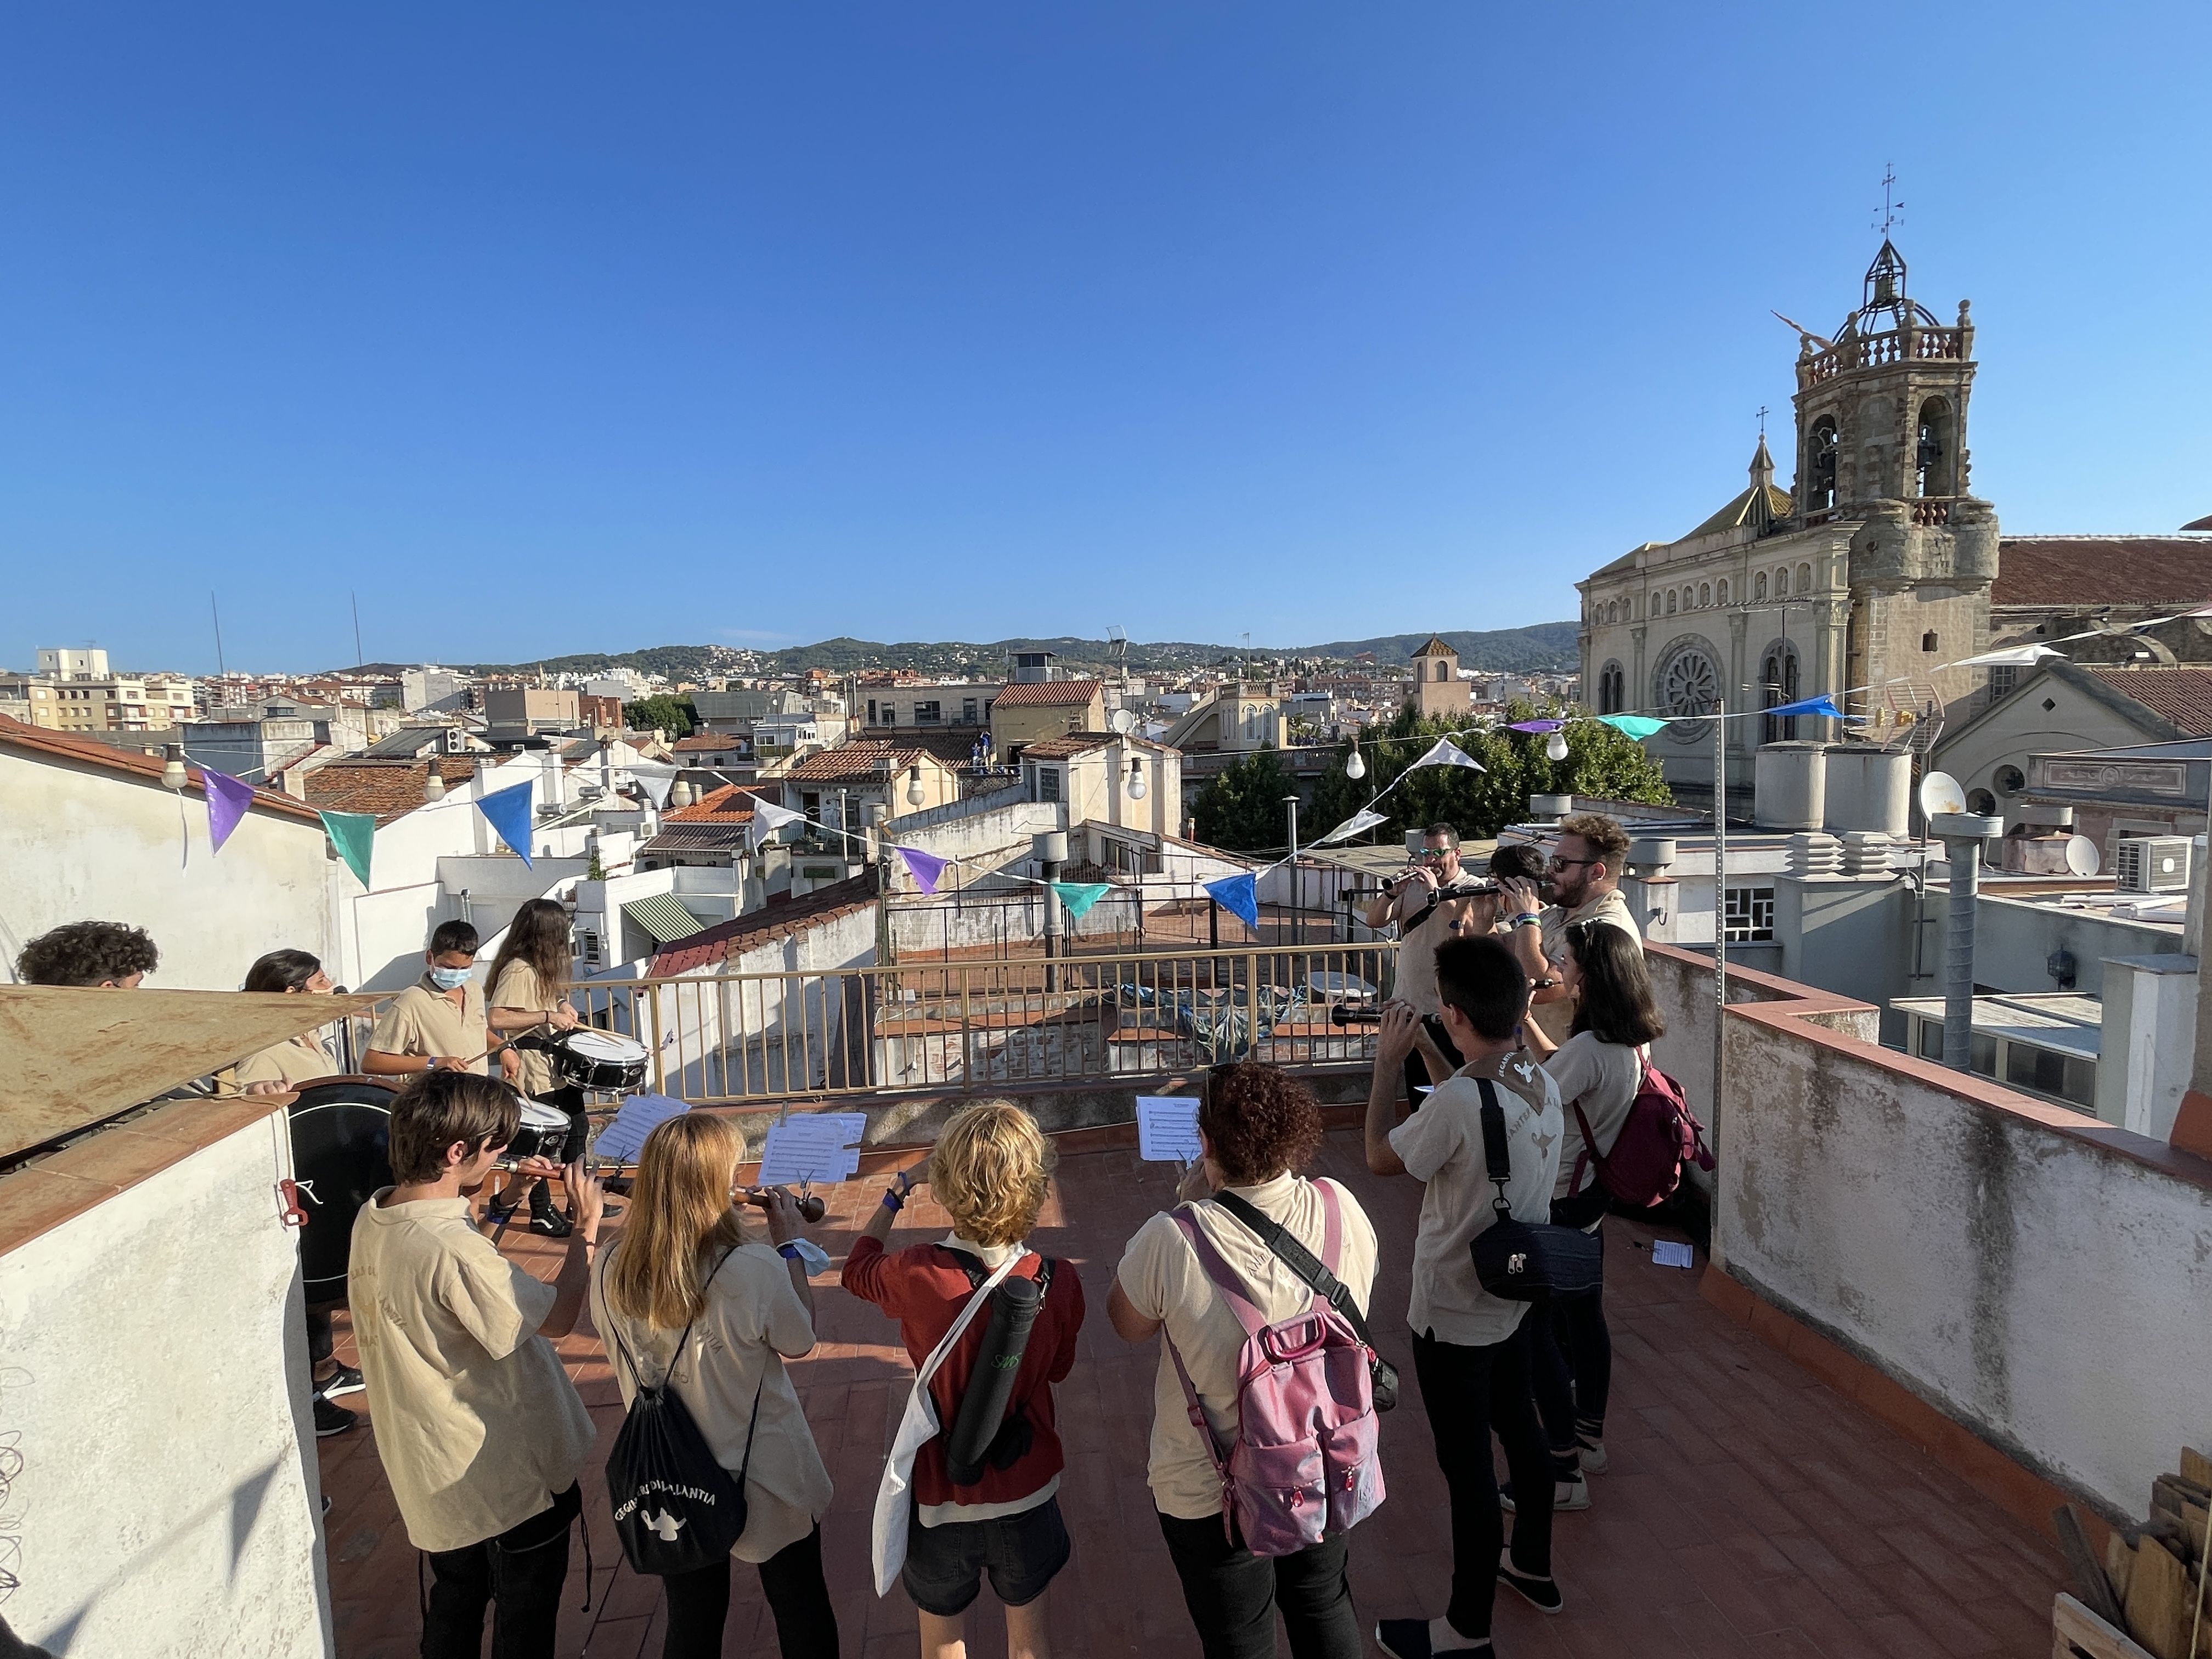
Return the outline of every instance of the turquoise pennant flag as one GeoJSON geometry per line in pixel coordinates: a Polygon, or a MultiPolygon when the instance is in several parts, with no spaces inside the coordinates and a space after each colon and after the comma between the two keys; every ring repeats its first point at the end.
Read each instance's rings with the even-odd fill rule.
{"type": "Polygon", "coordinates": [[[375,820],[372,814],[322,811],[319,814],[331,842],[342,859],[366,888],[369,888],[375,820]]]}
{"type": "Polygon", "coordinates": [[[526,781],[483,797],[475,803],[503,842],[521,859],[527,868],[532,866],[530,844],[532,824],[531,781],[526,781]]]}
{"type": "Polygon", "coordinates": [[[1612,726],[1632,738],[1639,740],[1650,737],[1663,728],[1668,722],[1662,719],[1632,714],[1613,714],[1597,717],[1600,722],[1612,726]]]}
{"type": "Polygon", "coordinates": [[[1048,884],[1064,905],[1072,919],[1079,920],[1111,889],[1109,884],[1083,884],[1054,881],[1048,884]]]}

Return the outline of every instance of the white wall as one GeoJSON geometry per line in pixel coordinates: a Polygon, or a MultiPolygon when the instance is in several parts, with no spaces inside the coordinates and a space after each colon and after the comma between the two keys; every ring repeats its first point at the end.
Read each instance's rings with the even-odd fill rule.
{"type": "Polygon", "coordinates": [[[0,951],[7,963],[0,976],[12,981],[15,956],[30,939],[60,923],[90,919],[125,921],[149,930],[162,957],[149,983],[161,988],[235,989],[255,958],[280,945],[331,957],[333,883],[337,876],[356,889],[349,873],[327,859],[321,824],[259,807],[249,810],[218,855],[209,843],[207,807],[196,791],[180,799],[152,779],[0,749],[0,951]]]}
{"type": "Polygon", "coordinates": [[[295,1237],[278,1223],[272,1188],[292,1167],[282,1111],[235,1132],[0,1258],[0,1431],[14,1440],[22,1462],[5,1502],[22,1551],[5,1615],[18,1634],[64,1656],[252,1659],[327,1655],[331,1645],[295,1237]]]}

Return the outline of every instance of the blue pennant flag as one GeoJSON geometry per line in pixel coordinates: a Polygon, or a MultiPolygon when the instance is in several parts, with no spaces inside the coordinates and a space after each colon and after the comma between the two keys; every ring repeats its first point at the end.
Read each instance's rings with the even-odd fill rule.
{"type": "Polygon", "coordinates": [[[527,781],[483,797],[475,803],[503,842],[521,859],[527,868],[532,865],[530,845],[532,823],[532,783],[527,781]]]}
{"type": "Polygon", "coordinates": [[[1819,715],[1841,719],[1841,712],[1831,694],[1822,694],[1816,696],[1757,712],[1766,717],[1773,718],[1805,715],[1819,715]]]}
{"type": "Polygon", "coordinates": [[[1247,872],[1206,884],[1205,890],[1221,908],[1241,919],[1256,931],[1259,922],[1255,875],[1247,872]]]}

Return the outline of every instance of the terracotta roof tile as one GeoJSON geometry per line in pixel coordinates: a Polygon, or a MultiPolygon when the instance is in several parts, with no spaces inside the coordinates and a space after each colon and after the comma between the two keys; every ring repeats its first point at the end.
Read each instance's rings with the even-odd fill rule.
{"type": "Polygon", "coordinates": [[[743,750],[750,747],[750,739],[738,734],[723,732],[701,732],[678,740],[672,746],[674,753],[712,752],[730,750],[743,750]]]}
{"type": "Polygon", "coordinates": [[[759,791],[748,791],[737,785],[726,785],[709,792],[690,805],[663,814],[662,823],[693,823],[739,824],[750,822],[754,815],[754,803],[759,795],[759,791]]]}
{"type": "Polygon", "coordinates": [[[351,759],[335,761],[305,775],[307,805],[314,809],[373,814],[381,826],[424,805],[424,790],[430,764],[435,763],[448,788],[471,781],[476,773],[476,760],[464,757],[437,757],[423,761],[351,759]]]}
{"type": "Polygon", "coordinates": [[[720,964],[757,945],[873,904],[876,876],[871,872],[830,885],[772,911],[757,911],[720,924],[658,953],[652,958],[647,976],[657,978],[672,976],[720,964]]]}
{"type": "Polygon", "coordinates": [[[2093,676],[2105,685],[2140,703],[2177,727],[2185,737],[2212,736],[2212,666],[2165,666],[2142,667],[2079,665],[2079,672],[2093,676]]]}
{"type": "MultiPolygon", "coordinates": [[[[166,763],[162,757],[123,749],[31,726],[0,714],[0,744],[74,761],[159,782],[166,763]]],[[[256,788],[253,804],[264,809],[319,822],[313,808],[279,791],[256,788]]],[[[200,768],[188,764],[188,793],[202,793],[200,768]]]]}
{"type": "Polygon", "coordinates": [[[812,754],[804,758],[782,775],[786,780],[810,781],[831,781],[856,778],[872,778],[877,775],[878,760],[888,755],[894,770],[901,770],[925,760],[942,767],[943,762],[926,748],[877,740],[862,740],[812,754]]]}
{"type": "Polygon", "coordinates": [[[2001,538],[1999,544],[1999,572],[1991,589],[1992,606],[2094,610],[2105,606],[2184,606],[2212,601],[2212,534],[2154,536],[2066,536],[2001,538]]]}
{"type": "Polygon", "coordinates": [[[1086,679],[1012,684],[1006,686],[994,698],[995,707],[1007,708],[1085,705],[1095,697],[1103,697],[1103,682],[1086,679]]]}
{"type": "Polygon", "coordinates": [[[1163,754],[1177,753],[1165,745],[1132,734],[1126,738],[1115,733],[1080,732],[1036,740],[1020,745],[1020,753],[1024,759],[1066,759],[1120,742],[1127,741],[1131,746],[1163,754]]]}

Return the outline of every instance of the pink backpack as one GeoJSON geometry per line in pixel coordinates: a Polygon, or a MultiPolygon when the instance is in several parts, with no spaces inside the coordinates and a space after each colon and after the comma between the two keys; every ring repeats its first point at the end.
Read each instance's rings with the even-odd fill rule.
{"type": "MultiPolygon", "coordinates": [[[[1260,1556],[1285,1556],[1348,1530],[1384,1501],[1368,1348],[1342,1314],[1316,1293],[1305,1310],[1269,1325],[1194,1219],[1180,1209],[1173,1214],[1206,1274],[1247,1333],[1237,1368],[1238,1429],[1225,1455],[1218,1445],[1181,1356],[1168,1341],[1191,1418],[1223,1482],[1224,1530],[1233,1519],[1245,1547],[1260,1556]]],[[[1331,1184],[1316,1182],[1327,1218],[1322,1259],[1333,1273],[1338,1263],[1340,1235],[1339,1200],[1331,1184]]]]}
{"type": "Polygon", "coordinates": [[[1639,1208],[1655,1207],[1677,1190],[1684,1165],[1692,1162],[1708,1172],[1715,1167],[1715,1158],[1704,1142],[1704,1127],[1689,1109],[1680,1085],[1645,1058],[1638,1091],[1611,1151],[1598,1155],[1590,1126],[1578,1103],[1573,1106],[1583,1142],[1570,1182],[1570,1194],[1582,1192],[1584,1168],[1595,1162],[1598,1185],[1623,1204],[1639,1208]]]}

